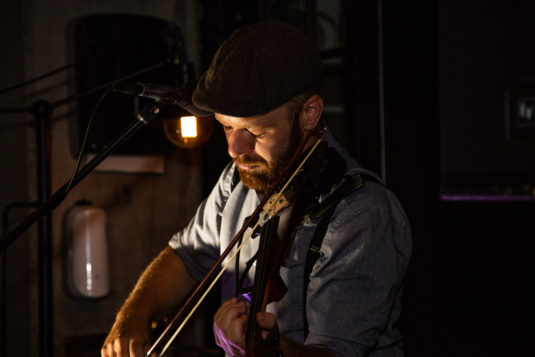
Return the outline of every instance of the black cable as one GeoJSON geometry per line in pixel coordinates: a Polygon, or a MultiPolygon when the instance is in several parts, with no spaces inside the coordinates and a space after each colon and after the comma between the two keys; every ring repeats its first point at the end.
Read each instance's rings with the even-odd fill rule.
{"type": "Polygon", "coordinates": [[[84,153],[87,141],[91,126],[93,122],[95,115],[98,110],[104,99],[109,93],[111,91],[111,87],[108,87],[102,94],[96,103],[90,116],[85,132],[78,156],[75,168],[71,177],[71,178],[64,191],[64,196],[65,198],[71,189],[74,180],[78,174],[84,153]]]}
{"type": "Polygon", "coordinates": [[[51,71],[19,84],[8,87],[0,90],[0,95],[2,95],[11,91],[24,87],[28,85],[39,81],[53,75],[68,69],[75,66],[75,63],[71,63],[64,66],[58,68],[52,71],[51,71]]]}
{"type": "Polygon", "coordinates": [[[50,105],[54,108],[71,102],[79,99],[86,96],[97,92],[108,87],[124,81],[132,79],[143,74],[164,66],[167,62],[163,61],[150,66],[124,76],[112,80],[112,81],[96,87],[76,94],[68,97],[64,99],[54,102],[50,105]]]}

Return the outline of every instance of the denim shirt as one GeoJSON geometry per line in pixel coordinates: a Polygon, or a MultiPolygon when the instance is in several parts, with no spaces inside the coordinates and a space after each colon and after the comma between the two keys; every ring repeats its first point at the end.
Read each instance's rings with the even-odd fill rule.
{"type": "MultiPolygon", "coordinates": [[[[287,255],[280,269],[280,274],[289,290],[280,301],[269,304],[267,310],[276,315],[280,332],[287,337],[302,343],[328,349],[338,356],[403,356],[402,337],[395,325],[400,315],[402,283],[410,257],[412,245],[409,223],[398,201],[392,192],[379,183],[367,181],[364,186],[341,200],[330,220],[321,248],[320,257],[313,266],[307,291],[306,312],[309,332],[305,339],[303,312],[303,297],[304,265],[308,248],[318,222],[309,221],[299,227],[291,238],[287,255]]],[[[199,207],[194,217],[186,228],[173,236],[169,244],[182,259],[193,277],[198,280],[202,279],[260,202],[258,194],[235,180],[235,165],[231,163],[225,169],[210,195],[199,207]]],[[[334,140],[328,132],[325,139],[346,161],[348,174],[360,173],[373,174],[359,167],[334,140]]],[[[234,261],[222,275],[222,296],[224,301],[234,295],[234,261]]],[[[256,252],[259,239],[251,238],[244,245],[240,253],[240,273],[245,268],[245,264],[256,252]]],[[[249,273],[249,280],[254,278],[254,264],[249,273]]]]}

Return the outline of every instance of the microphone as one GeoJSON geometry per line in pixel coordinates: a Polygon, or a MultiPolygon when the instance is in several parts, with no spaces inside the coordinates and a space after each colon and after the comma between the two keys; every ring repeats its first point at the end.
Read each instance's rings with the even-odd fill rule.
{"type": "Polygon", "coordinates": [[[159,103],[166,104],[177,105],[194,115],[200,117],[207,117],[213,115],[213,113],[202,110],[194,106],[194,105],[191,101],[191,92],[186,89],[172,85],[165,84],[143,83],[138,82],[134,84],[130,83],[120,83],[112,87],[112,91],[116,92],[148,98],[152,99],[159,103]]]}

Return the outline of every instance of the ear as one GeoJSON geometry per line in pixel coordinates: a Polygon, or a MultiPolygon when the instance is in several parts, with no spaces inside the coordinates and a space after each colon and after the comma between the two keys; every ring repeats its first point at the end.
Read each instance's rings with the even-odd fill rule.
{"type": "Polygon", "coordinates": [[[301,129],[306,130],[310,130],[315,129],[321,119],[324,102],[323,103],[323,98],[319,95],[315,94],[308,98],[306,102],[304,103],[302,112],[300,118],[301,129]]]}

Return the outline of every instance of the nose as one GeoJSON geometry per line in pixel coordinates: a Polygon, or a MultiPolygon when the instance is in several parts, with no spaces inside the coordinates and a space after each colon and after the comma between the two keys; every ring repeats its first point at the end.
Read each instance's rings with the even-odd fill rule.
{"type": "Polygon", "coordinates": [[[231,158],[236,158],[242,155],[250,153],[254,151],[255,143],[255,139],[253,135],[244,129],[240,129],[232,132],[227,135],[228,153],[231,158]]]}

